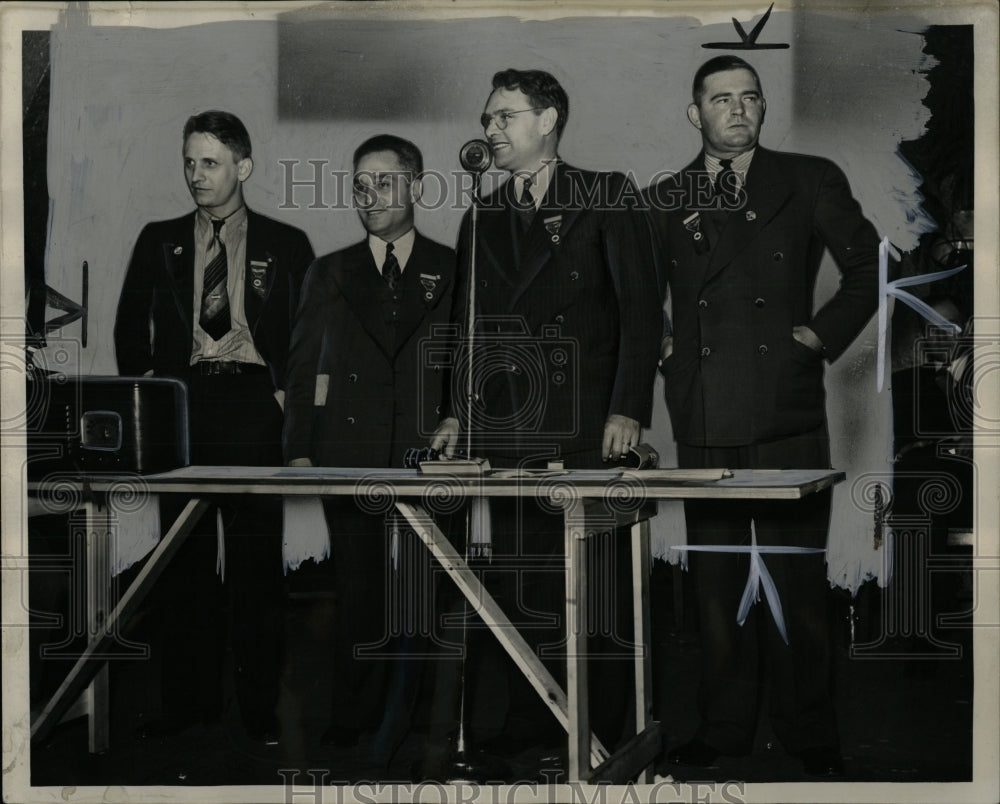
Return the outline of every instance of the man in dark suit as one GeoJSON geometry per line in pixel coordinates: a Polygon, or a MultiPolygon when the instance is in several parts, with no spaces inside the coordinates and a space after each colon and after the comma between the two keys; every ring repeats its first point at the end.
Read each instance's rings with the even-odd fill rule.
{"type": "MultiPolygon", "coordinates": [[[[455,251],[421,235],[414,227],[414,206],[421,196],[422,154],[413,143],[393,135],[379,135],[364,142],[354,153],[355,203],[368,237],[354,246],[316,259],[306,277],[291,344],[285,430],[285,456],[290,465],[402,468],[406,450],[423,447],[440,418],[442,374],[430,347],[435,328],[448,326],[455,267],[455,251]]],[[[421,620],[427,618],[430,604],[426,549],[397,516],[373,514],[365,499],[327,498],[325,506],[332,537],[332,556],[337,595],[332,721],[322,742],[340,747],[357,744],[362,734],[380,727],[394,664],[421,640],[421,620]],[[416,608],[392,611],[389,601],[407,600],[407,594],[389,592],[415,585],[416,608]],[[391,624],[401,618],[401,633],[394,633],[391,624]]],[[[416,678],[415,667],[408,665],[404,672],[416,678]]]]}
{"type": "MultiPolygon", "coordinates": [[[[184,172],[198,210],[177,219],[148,224],[141,232],[128,267],[118,307],[114,338],[120,374],[173,377],[188,383],[191,459],[193,464],[281,466],[281,433],[286,361],[292,320],[302,278],[314,255],[305,233],[247,209],[241,187],[252,171],[251,142],[244,124],[230,112],[208,111],[188,119],[183,134],[184,172]]],[[[242,721],[249,735],[273,743],[277,734],[276,706],[282,658],[281,499],[258,496],[220,498],[218,513],[210,509],[168,566],[160,583],[163,614],[163,719],[146,728],[147,735],[172,732],[219,716],[223,710],[222,669],[226,644],[226,592],[232,604],[232,649],[242,721]],[[226,534],[224,547],[216,525],[226,534]]]]}
{"type": "MultiPolygon", "coordinates": [[[[768,469],[829,468],[830,462],[823,383],[823,360],[834,361],[855,338],[876,309],[878,236],[853,198],[845,175],[829,160],[774,152],[757,145],[766,106],[757,72],[738,56],[721,56],[707,62],[696,73],[688,118],[702,135],[703,152],[680,173],[647,190],[672,300],[673,335],[664,339],[660,364],[681,466],[768,469]],[[840,289],[818,310],[813,310],[813,290],[824,249],[830,250],[842,274],[840,289]]],[[[765,607],[756,605],[741,628],[736,619],[748,569],[747,554],[692,552],[691,565],[699,609],[704,669],[698,701],[702,724],[693,739],[668,753],[669,762],[707,767],[720,755],[746,755],[752,746],[760,700],[759,667],[769,658],[771,722],[778,737],[790,752],[801,757],[807,773],[821,775],[843,772],[833,705],[827,576],[822,553],[763,556],[779,593],[787,629],[787,645],[765,607]]],[[[830,514],[830,490],[788,504],[694,501],[685,504],[690,545],[749,545],[753,526],[758,544],[825,548],[830,514]]]]}
{"type": "MultiPolygon", "coordinates": [[[[556,151],[568,117],[568,96],[554,77],[544,71],[507,69],[495,75],[481,121],[497,167],[511,177],[483,202],[476,235],[476,276],[470,279],[471,219],[467,214],[460,235],[458,265],[463,277],[456,292],[455,321],[465,327],[467,286],[471,280],[475,292],[476,352],[472,365],[477,396],[471,424],[475,454],[488,457],[494,467],[545,468],[549,461],[561,461],[567,469],[594,469],[625,456],[639,441],[640,427],[649,424],[657,349],[662,326],[650,240],[643,218],[633,207],[637,191],[623,174],[585,171],[562,162],[556,151]]],[[[493,500],[493,564],[510,563],[507,588],[496,591],[498,600],[534,647],[550,645],[542,655],[558,679],[566,671],[558,646],[564,638],[563,517],[531,501],[493,500]]],[[[561,733],[516,668],[508,674],[511,690],[501,750],[506,753],[561,733]]],[[[600,738],[613,746],[621,737],[630,681],[624,661],[594,662],[592,721],[600,738]]],[[[464,388],[459,371],[450,386],[450,406],[432,445],[452,455],[467,421],[464,388]]],[[[629,631],[618,628],[628,611],[628,582],[611,584],[625,601],[596,600],[594,604],[613,608],[617,622],[591,643],[591,650],[616,650],[619,660],[631,649],[629,631]]],[[[627,539],[618,539],[609,551],[615,565],[602,567],[610,579],[627,570],[627,539]]]]}

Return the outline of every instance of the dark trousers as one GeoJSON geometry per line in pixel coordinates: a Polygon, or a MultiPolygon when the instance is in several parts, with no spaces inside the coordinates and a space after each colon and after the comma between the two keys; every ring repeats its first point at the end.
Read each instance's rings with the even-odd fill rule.
{"type": "MultiPolygon", "coordinates": [[[[690,564],[698,605],[703,668],[698,700],[701,723],[697,737],[725,754],[744,754],[752,747],[765,676],[769,681],[771,723],[777,737],[792,754],[810,747],[839,747],[833,704],[830,593],[824,554],[762,554],[762,560],[775,581],[787,629],[788,645],[782,640],[763,593],[742,627],[737,623],[737,613],[750,568],[748,554],[691,552],[690,564]]],[[[830,490],[792,501],[686,501],[685,506],[689,545],[750,545],[752,520],[758,544],[826,548],[830,511],[830,490]]],[[[685,468],[780,469],[829,468],[829,445],[825,427],[817,431],[772,442],[735,448],[701,448],[678,444],[679,465],[685,468]]]]}
{"type": "MultiPolygon", "coordinates": [[[[244,725],[251,731],[276,727],[276,707],[283,656],[284,592],[281,553],[282,509],[280,497],[257,495],[218,496],[164,571],[157,590],[162,623],[162,694],[164,715],[184,720],[213,719],[223,710],[223,675],[228,635],[235,674],[235,688],[244,725]],[[217,571],[217,510],[221,512],[225,537],[224,581],[217,571]]],[[[240,375],[194,376],[189,382],[191,460],[195,465],[280,466],[282,417],[267,370],[240,375]]],[[[182,504],[177,498],[163,496],[160,508],[165,526],[175,518],[182,504]]]]}
{"type": "MultiPolygon", "coordinates": [[[[493,560],[475,565],[501,608],[560,685],[566,687],[566,582],[563,515],[531,499],[495,498],[491,502],[493,541],[493,560]]],[[[631,629],[631,569],[628,531],[599,526],[588,540],[588,599],[587,644],[591,727],[607,748],[613,749],[624,734],[633,685],[634,642],[631,629]]],[[[519,740],[530,734],[558,740],[565,736],[557,720],[492,634],[479,624],[472,646],[474,665],[503,667],[506,671],[507,707],[502,731],[519,740]]]]}
{"type": "Polygon", "coordinates": [[[386,739],[391,742],[401,737],[408,726],[424,659],[428,659],[428,639],[432,609],[432,585],[428,551],[402,518],[390,511],[388,515],[363,511],[352,499],[328,498],[323,502],[331,535],[331,550],[337,597],[335,619],[332,712],[332,724],[345,729],[376,731],[388,712],[394,722],[387,723],[386,739]]]}

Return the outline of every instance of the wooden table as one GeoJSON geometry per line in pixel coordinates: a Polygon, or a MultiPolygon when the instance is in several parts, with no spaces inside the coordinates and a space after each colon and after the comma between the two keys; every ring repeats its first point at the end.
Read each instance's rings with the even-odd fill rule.
{"type": "MultiPolygon", "coordinates": [[[[660,726],[652,719],[648,574],[650,562],[648,518],[652,501],[694,499],[794,500],[841,482],[845,474],[828,470],[695,470],[487,472],[483,475],[424,474],[416,470],[392,470],[194,466],[155,475],[135,476],[92,474],[60,479],[78,486],[84,496],[88,531],[87,610],[91,630],[88,646],[31,726],[32,739],[42,740],[68,711],[88,713],[91,751],[105,750],[109,745],[107,648],[211,502],[209,495],[251,493],[290,496],[387,495],[503,646],[569,735],[569,781],[623,781],[640,774],[640,781],[649,781],[649,767],[660,746],[660,726]],[[465,497],[542,497],[564,511],[566,580],[567,685],[563,691],[427,511],[424,500],[443,494],[465,497]],[[589,724],[586,649],[587,595],[587,528],[597,512],[631,528],[637,735],[612,756],[592,733],[589,724]],[[130,481],[149,494],[182,494],[191,498],[145,562],[138,575],[111,610],[111,581],[108,558],[110,524],[104,494],[130,481]]],[[[29,495],[45,494],[44,483],[30,483],[29,495]]]]}

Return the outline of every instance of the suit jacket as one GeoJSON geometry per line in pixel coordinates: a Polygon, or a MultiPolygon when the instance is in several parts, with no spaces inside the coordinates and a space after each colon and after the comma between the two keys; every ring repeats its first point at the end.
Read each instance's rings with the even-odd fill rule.
{"type": "MultiPolygon", "coordinates": [[[[566,458],[570,466],[598,465],[605,421],[610,414],[623,414],[647,426],[651,414],[652,392],[662,321],[649,233],[640,213],[633,208],[639,194],[623,174],[586,171],[558,162],[541,206],[528,230],[523,232],[513,196],[514,181],[508,181],[482,203],[477,234],[475,292],[478,321],[475,364],[476,402],[473,408],[473,427],[481,454],[519,459],[544,454],[566,458]]],[[[460,291],[456,291],[455,321],[464,331],[469,275],[471,210],[464,219],[459,242],[460,291]]],[[[466,420],[465,397],[455,393],[449,401],[451,414],[466,420]]]]}
{"type": "Polygon", "coordinates": [[[699,174],[704,179],[703,154],[678,174],[647,190],[660,249],[661,284],[670,284],[675,347],[671,356],[662,363],[666,397],[676,440],[695,446],[735,446],[768,441],[813,430],[825,422],[822,355],[792,338],[793,326],[807,325],[821,338],[826,359],[835,360],[863,328],[877,306],[878,237],[872,225],[864,218],[842,171],[829,160],[811,156],[777,153],[758,146],[745,179],[745,203],[735,211],[698,211],[699,174]],[[813,290],[824,249],[829,249],[842,275],[839,290],[817,311],[813,310],[813,290]]]}
{"type": "MultiPolygon", "coordinates": [[[[286,460],[309,456],[315,465],[401,468],[403,455],[409,447],[425,447],[439,420],[444,370],[430,339],[436,327],[448,328],[455,266],[455,252],[417,233],[410,257],[394,294],[385,284],[366,241],[317,259],[307,272],[291,344],[285,412],[284,446],[286,460]]],[[[446,349],[450,339],[438,334],[441,349],[446,349]]]]}
{"type": "MultiPolygon", "coordinates": [[[[114,335],[119,372],[124,375],[140,375],[152,368],[157,376],[171,376],[186,380],[189,376],[193,337],[194,281],[194,213],[176,219],[148,224],[139,236],[128,267],[118,307],[114,335]]],[[[305,232],[247,209],[247,219],[244,311],[256,348],[269,367],[275,389],[283,389],[292,318],[298,303],[300,284],[314,255],[305,232]],[[251,270],[250,262],[267,263],[262,276],[258,269],[251,270]]]]}

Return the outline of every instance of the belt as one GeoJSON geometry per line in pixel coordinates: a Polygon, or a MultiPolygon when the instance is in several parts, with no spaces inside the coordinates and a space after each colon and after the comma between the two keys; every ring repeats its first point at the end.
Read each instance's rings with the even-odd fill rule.
{"type": "Polygon", "coordinates": [[[203,360],[197,362],[191,367],[194,374],[207,375],[227,375],[250,374],[260,374],[269,372],[265,365],[223,360],[203,360]]]}

